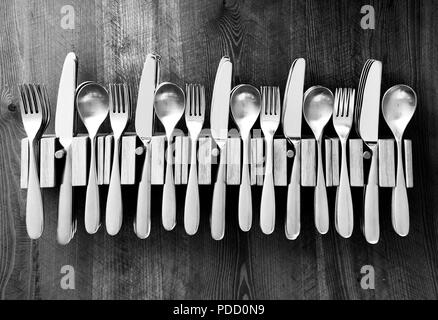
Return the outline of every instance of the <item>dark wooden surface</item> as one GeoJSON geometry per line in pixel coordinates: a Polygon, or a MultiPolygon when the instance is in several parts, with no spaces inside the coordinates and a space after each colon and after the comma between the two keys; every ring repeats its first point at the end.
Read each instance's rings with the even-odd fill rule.
{"type": "MultiPolygon", "coordinates": [[[[363,30],[360,26],[362,1],[286,1],[172,1],[122,1],[86,0],[56,1],[0,0],[0,295],[5,299],[436,299],[438,295],[438,196],[438,169],[436,165],[438,151],[438,36],[438,2],[430,0],[365,1],[376,9],[376,30],[363,30]],[[218,61],[223,54],[230,55],[235,65],[235,83],[280,85],[284,89],[290,62],[297,57],[305,57],[308,62],[306,86],[321,84],[333,89],[340,86],[357,86],[362,66],[367,58],[381,59],[384,64],[383,91],[393,84],[405,83],[414,87],[419,95],[419,109],[407,135],[414,140],[415,190],[410,192],[412,231],[407,239],[398,238],[392,230],[390,219],[390,190],[381,190],[382,240],[376,247],[367,245],[359,229],[362,190],[355,190],[356,224],[354,236],[349,240],[341,240],[332,227],[327,236],[318,236],[313,225],[312,190],[303,190],[302,235],[297,241],[289,242],[284,237],[285,190],[278,190],[278,222],[275,234],[269,237],[263,236],[256,225],[249,234],[238,232],[236,207],[228,206],[226,239],[219,243],[210,239],[208,221],[212,189],[202,189],[202,223],[199,234],[194,237],[185,236],[182,225],[182,210],[178,211],[178,228],[172,233],[165,232],[160,225],[161,189],[154,189],[152,237],[145,241],[137,240],[132,231],[132,216],[135,209],[135,188],[124,190],[126,218],[122,233],[113,239],[102,230],[95,236],[86,235],[83,225],[84,189],[76,192],[76,212],[79,217],[79,231],[70,246],[62,247],[56,244],[57,190],[45,190],[46,227],[43,239],[33,242],[28,240],[24,224],[25,192],[19,189],[19,140],[25,136],[17,107],[16,83],[41,82],[47,84],[54,111],[59,78],[64,57],[70,51],[75,51],[80,59],[79,80],[96,80],[103,83],[126,81],[136,88],[145,56],[149,51],[162,54],[162,79],[182,85],[186,82],[200,82],[206,85],[210,96],[218,61]],[[67,31],[61,28],[61,6],[72,3],[76,14],[76,29],[67,31]],[[65,265],[73,266],[76,273],[76,290],[65,291],[60,287],[61,269],[65,265]],[[376,289],[370,291],[362,290],[360,269],[365,265],[372,265],[376,272],[376,289]]],[[[184,189],[178,189],[179,208],[183,208],[184,189]]],[[[228,199],[235,199],[239,190],[230,187],[228,199]]],[[[334,205],[334,191],[330,190],[330,205],[334,205]]],[[[254,190],[254,200],[259,198],[260,190],[254,190]]],[[[254,211],[258,212],[258,201],[254,201],[254,211]]],[[[48,131],[53,133],[53,122],[48,131]]]]}

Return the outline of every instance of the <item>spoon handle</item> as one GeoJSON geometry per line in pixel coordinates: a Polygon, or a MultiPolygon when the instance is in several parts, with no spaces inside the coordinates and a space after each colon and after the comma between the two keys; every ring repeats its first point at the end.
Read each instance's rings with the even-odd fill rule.
{"type": "Polygon", "coordinates": [[[216,182],[214,186],[213,198],[212,202],[211,225],[211,234],[213,239],[217,241],[222,240],[225,234],[225,223],[226,201],[226,173],[227,153],[227,149],[226,144],[220,149],[220,163],[218,169],[216,182]]]}
{"type": "Polygon", "coordinates": [[[260,213],[260,224],[263,234],[269,235],[273,233],[275,228],[275,215],[276,211],[275,196],[275,190],[273,172],[273,137],[266,137],[266,148],[267,152],[264,183],[262,193],[260,213]]]}
{"type": "Polygon", "coordinates": [[[172,159],[173,155],[173,150],[172,137],[168,138],[166,175],[165,182],[163,190],[162,209],[162,222],[164,227],[166,231],[171,231],[175,228],[176,224],[176,200],[174,179],[173,170],[173,163],[172,159]]]}
{"type": "Polygon", "coordinates": [[[285,230],[287,239],[292,240],[297,239],[300,233],[301,226],[300,221],[301,209],[300,205],[301,199],[301,155],[301,140],[291,140],[292,145],[293,144],[295,153],[289,186],[288,185],[287,204],[287,213],[286,217],[285,230]]]}
{"type": "Polygon", "coordinates": [[[119,139],[114,139],[114,155],[112,168],[110,182],[107,199],[106,212],[106,225],[107,231],[109,235],[113,236],[117,235],[120,230],[122,225],[123,215],[122,195],[121,184],[119,161],[119,139]]]}
{"type": "Polygon", "coordinates": [[[58,214],[57,237],[58,243],[62,245],[67,245],[71,241],[73,234],[73,204],[72,200],[73,198],[72,175],[72,150],[70,145],[65,150],[65,162],[63,176],[61,185],[59,193],[58,214]]]}
{"type": "Polygon", "coordinates": [[[353,218],[353,207],[351,190],[350,185],[347,161],[346,140],[341,140],[342,157],[340,181],[339,186],[337,190],[336,198],[335,211],[335,224],[337,232],[344,238],[350,238],[353,232],[354,223],[353,218]]]}
{"type": "Polygon", "coordinates": [[[364,207],[364,216],[363,231],[366,239],[368,243],[373,244],[378,244],[380,235],[379,214],[379,194],[378,171],[378,163],[379,159],[378,150],[378,143],[369,145],[372,153],[372,157],[369,175],[367,185],[365,186],[364,207]]]}
{"type": "Polygon", "coordinates": [[[197,144],[197,140],[192,138],[191,155],[191,160],[189,180],[188,182],[185,202],[184,217],[185,230],[188,235],[195,235],[198,229],[200,220],[200,203],[198,182],[197,165],[197,154],[196,150],[197,144]]]}
{"type": "Polygon", "coordinates": [[[394,230],[402,237],[407,236],[409,233],[410,226],[409,215],[409,206],[406,186],[403,166],[402,145],[401,140],[397,140],[397,176],[396,185],[392,193],[392,222],[394,230]]]}
{"type": "Polygon", "coordinates": [[[329,229],[329,219],[328,202],[327,195],[326,186],[323,167],[322,154],[322,147],[321,138],[317,142],[318,157],[317,180],[314,197],[314,205],[315,223],[316,227],[320,234],[326,234],[329,229]]]}
{"type": "Polygon", "coordinates": [[[96,234],[100,226],[100,209],[99,190],[97,181],[96,162],[95,137],[90,137],[91,145],[91,153],[90,162],[89,177],[86,195],[85,214],[85,223],[86,231],[90,234],[96,234]]]}
{"type": "Polygon", "coordinates": [[[243,158],[242,175],[242,179],[240,187],[239,200],[239,224],[242,231],[247,232],[251,230],[252,224],[252,199],[250,179],[249,166],[250,150],[249,135],[243,138],[243,158]]]}
{"type": "Polygon", "coordinates": [[[145,239],[149,237],[151,229],[151,152],[152,148],[150,140],[149,142],[145,143],[145,157],[144,164],[142,172],[142,177],[139,186],[138,193],[137,206],[136,219],[134,225],[134,230],[138,238],[145,239]]]}
{"type": "Polygon", "coordinates": [[[29,139],[29,169],[28,188],[27,193],[26,216],[26,221],[27,231],[30,238],[35,240],[40,238],[43,232],[44,218],[44,214],[42,197],[38,175],[38,171],[36,162],[35,158],[34,147],[34,141],[31,139],[29,139]]]}

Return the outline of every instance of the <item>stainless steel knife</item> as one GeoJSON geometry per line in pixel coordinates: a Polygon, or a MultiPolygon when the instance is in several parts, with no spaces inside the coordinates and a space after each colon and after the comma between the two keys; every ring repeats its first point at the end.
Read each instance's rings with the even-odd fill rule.
{"type": "Polygon", "coordinates": [[[294,156],[292,171],[288,188],[287,203],[287,213],[285,225],[285,230],[286,236],[289,240],[293,240],[297,239],[300,233],[300,227],[301,177],[301,129],[302,123],[303,101],[304,84],[305,78],[306,60],[301,58],[294,61],[291,68],[286,88],[284,101],[282,122],[285,137],[293,146],[295,155],[294,156]]]}
{"type": "Polygon", "coordinates": [[[73,208],[72,201],[73,197],[72,178],[72,157],[71,146],[74,134],[75,112],[75,97],[77,82],[78,59],[74,53],[69,53],[65,60],[60,80],[57,103],[56,111],[55,132],[57,137],[65,152],[65,165],[60,189],[58,209],[58,219],[57,234],[58,242],[62,245],[67,245],[73,237],[76,229],[76,222],[74,221],[72,212],[73,208]]]}
{"type": "Polygon", "coordinates": [[[365,187],[364,204],[364,211],[363,230],[366,240],[371,244],[377,244],[380,236],[379,215],[379,190],[378,167],[378,137],[381,91],[382,67],[382,62],[378,61],[374,61],[371,66],[363,89],[362,106],[360,111],[359,128],[359,132],[361,137],[372,152],[372,159],[367,183],[365,187]]]}
{"type": "Polygon", "coordinates": [[[144,145],[145,149],[145,161],[143,166],[142,175],[138,190],[137,209],[134,225],[134,231],[140,239],[145,239],[150,236],[151,224],[151,156],[154,119],[154,101],[155,91],[160,79],[160,56],[153,54],[149,54],[145,61],[139,87],[135,123],[136,133],[144,145]]]}
{"type": "Polygon", "coordinates": [[[210,119],[212,136],[218,146],[220,154],[220,160],[216,182],[214,186],[211,220],[211,234],[213,239],[218,241],[223,239],[225,232],[226,187],[226,171],[227,155],[226,148],[228,136],[228,128],[230,104],[230,98],[232,79],[232,73],[233,65],[228,57],[223,57],[219,65],[215,81],[212,98],[210,119]]]}

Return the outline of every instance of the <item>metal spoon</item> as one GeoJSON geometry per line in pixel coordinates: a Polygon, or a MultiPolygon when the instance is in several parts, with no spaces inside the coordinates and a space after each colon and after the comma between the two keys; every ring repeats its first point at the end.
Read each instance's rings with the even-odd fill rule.
{"type": "Polygon", "coordinates": [[[85,224],[86,230],[89,234],[93,234],[97,232],[100,226],[100,214],[99,191],[97,184],[95,138],[100,127],[108,115],[109,109],[109,96],[107,90],[102,86],[96,83],[88,83],[80,87],[77,93],[76,103],[78,112],[88,132],[91,143],[91,152],[89,177],[86,196],[85,215],[85,224]]]}
{"type": "Polygon", "coordinates": [[[176,225],[176,200],[172,161],[173,153],[172,142],[174,130],[184,113],[185,107],[185,94],[183,90],[175,84],[169,83],[162,83],[156,90],[154,105],[156,114],[159,120],[161,121],[165,128],[168,143],[167,154],[167,158],[166,177],[163,192],[162,215],[162,221],[164,228],[168,231],[172,231],[176,225]]]}
{"type": "Polygon", "coordinates": [[[252,200],[249,167],[251,151],[250,150],[250,132],[260,114],[261,108],[261,96],[259,90],[250,85],[240,85],[233,90],[231,96],[231,108],[232,114],[240,132],[243,142],[243,160],[242,179],[240,187],[239,202],[239,224],[242,231],[247,232],[252,228],[252,200]]]}
{"type": "Polygon", "coordinates": [[[317,158],[318,163],[317,176],[317,181],[314,198],[315,224],[318,231],[322,234],[326,234],[329,229],[329,214],[326,187],[323,168],[322,155],[322,138],[325,126],[326,126],[332,116],[334,107],[334,95],[329,89],[320,86],[316,86],[311,88],[305,93],[303,110],[304,116],[309,126],[312,130],[317,141],[317,158]]]}
{"type": "Polygon", "coordinates": [[[405,85],[396,85],[388,90],[383,97],[382,108],[383,115],[395,138],[397,146],[397,175],[396,186],[393,190],[392,197],[392,222],[394,230],[401,236],[408,236],[410,226],[409,217],[409,206],[403,167],[402,144],[403,135],[407,126],[411,120],[415,112],[417,105],[417,96],[413,89],[405,85]]]}

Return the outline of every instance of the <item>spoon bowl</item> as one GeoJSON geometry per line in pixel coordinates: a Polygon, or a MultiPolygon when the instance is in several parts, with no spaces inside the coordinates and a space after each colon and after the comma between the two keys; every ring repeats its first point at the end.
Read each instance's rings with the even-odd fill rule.
{"type": "Polygon", "coordinates": [[[92,82],[81,85],[77,93],[76,99],[77,109],[80,116],[91,137],[95,136],[100,127],[109,114],[109,95],[107,90],[102,85],[92,82]]]}
{"type": "Polygon", "coordinates": [[[175,84],[169,83],[162,83],[157,89],[155,97],[155,111],[157,116],[164,126],[168,136],[173,130],[177,124],[180,120],[184,113],[185,107],[185,94],[183,90],[175,84]]]}
{"type": "Polygon", "coordinates": [[[245,133],[249,133],[251,129],[254,125],[256,121],[259,116],[261,109],[261,97],[260,93],[258,89],[250,85],[240,85],[233,90],[231,94],[231,109],[233,117],[242,135],[245,133]]]}
{"type": "Polygon", "coordinates": [[[312,130],[314,134],[317,139],[321,138],[324,129],[327,124],[331,118],[333,113],[334,100],[334,96],[332,92],[328,89],[324,87],[318,86],[314,86],[307,90],[304,96],[304,105],[303,110],[304,116],[309,126],[312,130]]]}
{"type": "Polygon", "coordinates": [[[401,139],[407,126],[411,120],[416,110],[417,104],[417,96],[415,92],[411,87],[404,85],[396,85],[387,91],[384,96],[382,106],[382,113],[388,125],[396,138],[401,139]]]}

